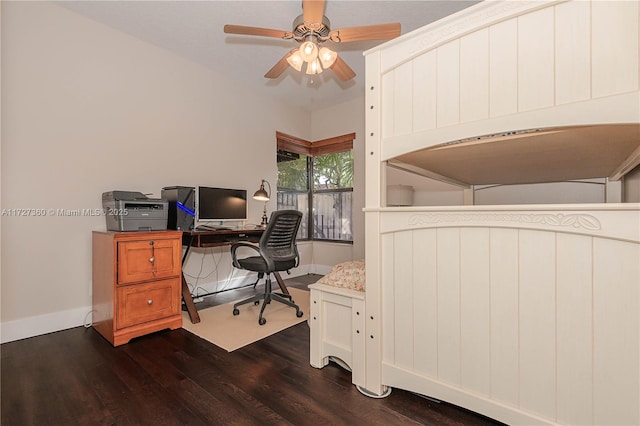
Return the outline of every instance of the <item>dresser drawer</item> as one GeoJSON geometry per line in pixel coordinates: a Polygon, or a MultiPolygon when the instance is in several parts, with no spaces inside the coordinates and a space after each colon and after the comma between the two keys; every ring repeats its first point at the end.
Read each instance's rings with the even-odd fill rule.
{"type": "Polygon", "coordinates": [[[181,314],[180,309],[181,305],[180,278],[174,278],[150,283],[126,286],[122,286],[117,289],[117,302],[116,325],[118,329],[181,314]]]}
{"type": "Polygon", "coordinates": [[[181,272],[181,240],[175,239],[150,239],[118,242],[118,271],[117,284],[126,284],[179,276],[181,272]]]}

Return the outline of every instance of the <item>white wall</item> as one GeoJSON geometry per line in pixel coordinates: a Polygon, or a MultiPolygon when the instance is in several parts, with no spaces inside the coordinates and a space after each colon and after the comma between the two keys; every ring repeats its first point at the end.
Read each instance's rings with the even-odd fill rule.
{"type": "MultiPolygon", "coordinates": [[[[365,195],[365,139],[364,96],[355,100],[338,104],[332,107],[317,111],[312,114],[311,134],[311,140],[316,141],[355,132],[357,138],[353,141],[354,163],[353,221],[353,246],[349,245],[333,243],[314,242],[313,246],[314,264],[331,266],[344,261],[364,258],[364,215],[363,211],[365,195]]],[[[319,271],[320,274],[327,271],[319,271]]]]}
{"type": "Polygon", "coordinates": [[[583,203],[605,203],[605,179],[593,179],[581,181],[557,182],[534,184],[491,186],[476,186],[474,192],[474,205],[525,204],[560,204],[583,203]]]}
{"type": "MultiPolygon", "coordinates": [[[[512,185],[480,185],[472,187],[473,195],[472,203],[476,205],[535,204],[601,203],[618,201],[607,201],[605,178],[579,180],[578,181],[512,185]]],[[[432,179],[391,167],[386,168],[387,185],[411,185],[414,189],[413,206],[453,206],[465,204],[465,194],[463,188],[436,181],[432,179]]],[[[625,202],[631,202],[640,199],[640,167],[625,176],[624,184],[625,202]]]]}
{"type": "MultiPolygon", "coordinates": [[[[2,84],[0,84],[0,160],[2,157],[2,115],[2,84]]],[[[2,282],[1,278],[2,274],[2,244],[0,244],[0,296],[1,294],[2,282]]],[[[0,163],[0,210],[2,207],[2,171],[1,160],[0,163]]],[[[2,46],[2,7],[0,4],[0,46],[2,46]]],[[[2,215],[0,215],[0,242],[2,239],[2,215]]],[[[2,61],[0,54],[0,81],[2,81],[2,69],[1,65],[2,61]]],[[[0,318],[2,317],[2,313],[1,302],[0,305],[0,318]]],[[[0,330],[0,342],[2,334],[0,330]]]]}
{"type": "Polygon", "coordinates": [[[463,188],[458,186],[442,182],[413,173],[387,166],[385,171],[387,186],[398,185],[408,185],[414,188],[413,206],[442,206],[463,205],[464,201],[463,188]]]}
{"type": "MultiPolygon", "coordinates": [[[[48,209],[92,209],[101,207],[101,193],[110,190],[134,190],[159,196],[162,186],[203,184],[257,190],[261,179],[276,181],[275,130],[307,137],[312,124],[310,115],[260,95],[188,60],[78,15],[49,2],[2,2],[2,136],[1,189],[3,209],[45,209],[46,217],[2,217],[2,342],[79,325],[87,318],[91,304],[91,230],[105,230],[105,217],[66,217],[50,213],[48,209]]],[[[225,253],[213,253],[220,279],[226,279],[230,266],[225,253]]],[[[262,203],[251,200],[249,207],[250,221],[260,222],[262,203]]],[[[190,260],[190,272],[199,267],[197,251],[190,260]]],[[[275,208],[275,200],[269,203],[269,212],[275,208]]]]}
{"type": "Polygon", "coordinates": [[[640,202],[640,166],[634,167],[634,169],[624,176],[623,181],[624,182],[623,189],[623,200],[626,202],[640,202]]]}

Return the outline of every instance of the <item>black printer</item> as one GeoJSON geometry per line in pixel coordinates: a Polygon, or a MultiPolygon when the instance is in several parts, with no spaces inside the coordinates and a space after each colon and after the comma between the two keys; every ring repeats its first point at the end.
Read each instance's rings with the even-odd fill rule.
{"type": "Polygon", "coordinates": [[[149,198],[145,195],[139,192],[114,190],[102,193],[102,203],[106,219],[107,230],[112,231],[146,231],[167,230],[168,208],[168,201],[161,199],[149,198]]]}

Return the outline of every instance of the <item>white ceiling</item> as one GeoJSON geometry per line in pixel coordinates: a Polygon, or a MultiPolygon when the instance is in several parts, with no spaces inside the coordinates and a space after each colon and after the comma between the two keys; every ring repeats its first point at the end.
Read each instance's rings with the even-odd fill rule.
{"type": "MultiPolygon", "coordinates": [[[[381,43],[377,41],[342,43],[328,43],[349,65],[356,73],[355,79],[343,83],[329,70],[312,77],[289,68],[277,79],[271,80],[264,78],[264,74],[297,43],[292,40],[223,34],[224,24],[233,24],[291,31],[293,20],[302,13],[302,0],[267,1],[221,1],[217,0],[199,1],[109,1],[83,0],[79,1],[64,1],[59,4],[84,16],[181,55],[214,70],[305,110],[312,111],[360,97],[364,92],[364,59],[362,52],[381,43]]],[[[403,34],[470,6],[478,1],[446,0],[394,1],[358,0],[341,1],[328,0],[325,12],[331,23],[331,29],[395,22],[400,22],[403,34]]]]}

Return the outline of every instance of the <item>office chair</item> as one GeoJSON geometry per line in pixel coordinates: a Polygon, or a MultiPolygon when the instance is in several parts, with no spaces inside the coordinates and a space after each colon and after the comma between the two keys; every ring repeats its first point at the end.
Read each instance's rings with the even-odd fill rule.
{"type": "Polygon", "coordinates": [[[263,293],[241,301],[234,304],[233,315],[239,315],[238,306],[252,302],[257,306],[263,299],[263,304],[259,313],[258,323],[263,326],[266,322],[263,313],[267,305],[274,300],[296,309],[296,316],[300,317],[304,314],[288,294],[279,293],[272,291],[271,274],[275,272],[287,271],[299,265],[299,255],[296,244],[296,237],[301,221],[302,213],[295,210],[280,210],[272,212],[269,222],[257,246],[245,242],[234,243],[231,247],[231,252],[233,264],[236,268],[252,271],[266,276],[265,288],[263,293]],[[237,251],[244,247],[256,251],[259,255],[239,258],[237,251]]]}

